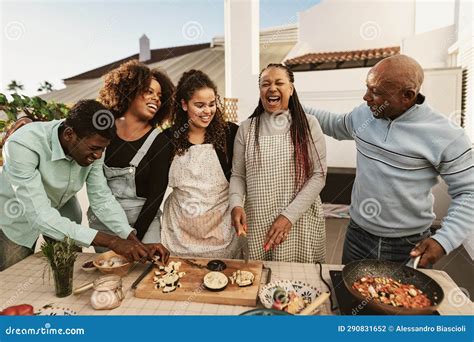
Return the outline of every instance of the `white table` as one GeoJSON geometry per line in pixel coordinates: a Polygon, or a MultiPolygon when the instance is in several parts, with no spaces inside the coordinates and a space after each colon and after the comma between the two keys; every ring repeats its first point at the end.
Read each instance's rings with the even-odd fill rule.
{"type": "MultiPolygon", "coordinates": [[[[33,305],[36,311],[47,304],[72,309],[80,315],[237,315],[245,311],[253,309],[253,307],[207,304],[192,302],[182,302],[135,298],[131,289],[131,285],[146,266],[139,265],[123,279],[123,287],[125,298],[120,307],[113,310],[94,310],[89,301],[92,292],[90,290],[79,295],[73,295],[63,298],[56,298],[54,291],[54,283],[52,277],[48,280],[48,271],[46,260],[38,253],[31,256],[0,273],[0,310],[8,306],[26,303],[33,305]],[[43,281],[43,272],[45,276],[43,281]]],[[[474,305],[457,286],[451,278],[443,271],[431,270],[422,270],[437,281],[444,290],[445,298],[438,310],[441,315],[474,315],[474,305]]],[[[321,280],[319,274],[319,266],[310,264],[275,262],[264,262],[265,266],[272,269],[272,280],[285,279],[300,280],[312,285],[323,291],[328,290],[321,280]]],[[[92,273],[85,273],[79,266],[84,262],[94,258],[97,254],[80,253],[76,262],[74,276],[74,287],[92,281],[102,274],[97,271],[92,273]]],[[[323,277],[331,285],[329,270],[341,270],[343,265],[323,265],[323,277]]],[[[331,312],[328,301],[320,310],[319,315],[338,315],[339,311],[331,312]]]]}

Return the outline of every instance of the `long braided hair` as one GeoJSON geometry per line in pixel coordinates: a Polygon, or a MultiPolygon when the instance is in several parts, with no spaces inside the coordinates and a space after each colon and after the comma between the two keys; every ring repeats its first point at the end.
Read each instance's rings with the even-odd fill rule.
{"type": "MultiPolygon", "coordinates": [[[[294,74],[289,68],[282,64],[272,64],[267,65],[259,74],[259,86],[262,73],[269,68],[279,68],[285,71],[289,80],[293,86],[293,93],[290,97],[288,106],[291,116],[291,123],[290,130],[294,151],[295,181],[295,189],[294,196],[298,193],[313,173],[314,169],[314,163],[310,155],[310,151],[314,144],[306,115],[298,97],[294,84],[294,74]]],[[[255,125],[254,137],[255,143],[254,148],[259,156],[259,139],[260,117],[265,111],[260,98],[258,104],[250,118],[255,125]]],[[[316,152],[319,160],[319,154],[317,150],[316,152]]]]}
{"type": "Polygon", "coordinates": [[[173,135],[172,140],[174,148],[173,155],[182,155],[188,150],[191,145],[188,139],[189,126],[190,124],[187,112],[182,109],[181,100],[188,102],[192,97],[196,91],[206,88],[212,89],[216,97],[216,111],[212,120],[206,129],[204,143],[213,145],[215,149],[223,152],[227,159],[226,132],[227,126],[223,117],[221,100],[218,94],[216,85],[205,72],[193,69],[183,73],[176,88],[175,103],[172,119],[173,125],[171,129],[173,135]]]}

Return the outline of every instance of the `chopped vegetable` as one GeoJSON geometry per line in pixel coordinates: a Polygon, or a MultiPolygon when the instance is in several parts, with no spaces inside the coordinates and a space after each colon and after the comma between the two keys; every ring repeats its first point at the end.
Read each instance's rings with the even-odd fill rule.
{"type": "Polygon", "coordinates": [[[208,289],[215,290],[220,290],[224,289],[227,285],[228,281],[227,277],[223,273],[215,271],[211,271],[204,276],[204,284],[208,289]]]}
{"type": "Polygon", "coordinates": [[[234,272],[233,272],[229,279],[231,281],[231,285],[235,283],[241,287],[252,285],[253,282],[255,277],[254,276],[252,272],[246,271],[238,270],[234,272]]]}
{"type": "Polygon", "coordinates": [[[181,262],[175,262],[171,261],[166,267],[162,266],[157,267],[160,269],[154,271],[155,276],[153,277],[153,281],[156,289],[163,289],[162,292],[167,293],[172,292],[176,290],[176,288],[181,287],[180,279],[185,276],[186,272],[179,272],[179,268],[181,267],[181,262]]]}

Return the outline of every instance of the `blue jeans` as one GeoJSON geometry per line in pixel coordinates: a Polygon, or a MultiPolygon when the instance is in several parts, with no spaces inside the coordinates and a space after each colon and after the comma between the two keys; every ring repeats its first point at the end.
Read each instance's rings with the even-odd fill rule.
{"type": "Polygon", "coordinates": [[[408,262],[410,258],[410,252],[417,243],[431,236],[429,228],[423,233],[397,238],[389,238],[376,236],[367,232],[351,219],[348,226],[343,249],[342,263],[345,264],[355,260],[368,259],[386,260],[404,264],[408,262]]]}

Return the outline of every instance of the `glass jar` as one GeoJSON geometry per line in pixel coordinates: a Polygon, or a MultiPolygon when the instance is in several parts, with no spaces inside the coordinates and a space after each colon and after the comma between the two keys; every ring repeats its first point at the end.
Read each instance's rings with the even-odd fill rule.
{"type": "Polygon", "coordinates": [[[114,275],[109,275],[100,277],[94,281],[93,286],[94,291],[91,296],[91,304],[94,309],[99,310],[109,310],[118,307],[121,303],[124,297],[122,289],[122,280],[120,276],[114,275]]]}

